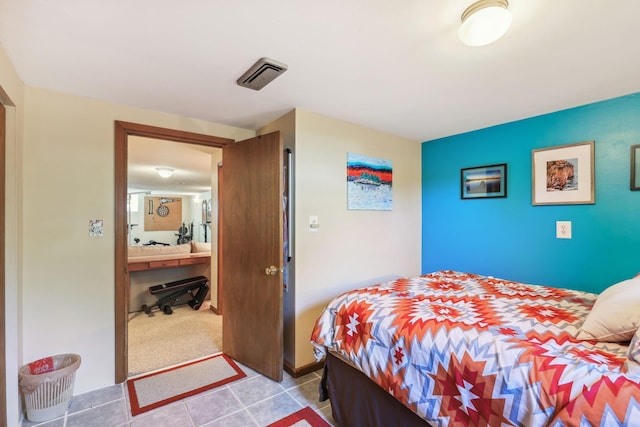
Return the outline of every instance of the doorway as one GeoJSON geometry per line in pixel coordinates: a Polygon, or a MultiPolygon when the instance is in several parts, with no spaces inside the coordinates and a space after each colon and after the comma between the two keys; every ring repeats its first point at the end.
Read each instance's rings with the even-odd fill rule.
{"type": "Polygon", "coordinates": [[[128,186],[128,144],[130,136],[137,136],[181,143],[220,148],[235,141],[230,139],[168,129],[132,123],[116,121],[115,126],[115,266],[115,383],[121,383],[127,379],[128,371],[128,325],[130,290],[128,260],[128,220],[127,216],[128,186]]]}
{"type": "Polygon", "coordinates": [[[214,172],[222,158],[222,149],[137,136],[128,136],[128,251],[130,292],[128,326],[128,377],[175,365],[222,351],[222,316],[215,314],[221,301],[218,297],[218,263],[217,236],[218,212],[217,194],[219,190],[218,177],[214,172]],[[178,290],[171,286],[192,279],[194,287],[178,290]],[[158,285],[167,286],[165,290],[153,295],[149,290],[158,285]],[[165,255],[174,251],[181,251],[175,255],[165,255]]]}

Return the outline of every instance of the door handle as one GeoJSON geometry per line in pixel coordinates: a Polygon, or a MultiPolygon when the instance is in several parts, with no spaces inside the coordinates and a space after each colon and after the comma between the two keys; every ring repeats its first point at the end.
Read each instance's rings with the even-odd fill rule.
{"type": "Polygon", "coordinates": [[[268,275],[278,275],[276,274],[280,271],[282,271],[276,267],[272,265],[272,266],[265,268],[265,274],[268,275]]]}

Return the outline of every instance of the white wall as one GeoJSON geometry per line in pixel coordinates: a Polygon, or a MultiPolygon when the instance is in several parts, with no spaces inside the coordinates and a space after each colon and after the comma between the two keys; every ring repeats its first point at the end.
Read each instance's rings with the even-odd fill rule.
{"type": "Polygon", "coordinates": [[[22,339],[21,332],[22,298],[21,291],[22,275],[21,271],[22,255],[22,219],[20,215],[22,202],[22,175],[24,111],[24,85],[0,45],[0,101],[6,108],[6,152],[5,175],[5,305],[3,313],[5,320],[5,345],[6,369],[4,373],[6,381],[6,401],[8,426],[17,426],[21,415],[20,396],[18,390],[18,371],[22,363],[22,339]]]}
{"type": "Polygon", "coordinates": [[[34,88],[25,87],[24,157],[22,163],[24,170],[24,207],[21,218],[25,225],[23,239],[23,346],[25,362],[49,355],[70,352],[81,354],[83,360],[76,379],[75,395],[114,384],[114,120],[120,120],[241,140],[254,136],[254,131],[227,126],[34,88]],[[89,219],[104,219],[105,236],[101,238],[90,238],[88,231],[89,219]]]}
{"type": "Polygon", "coordinates": [[[298,109],[296,113],[295,152],[295,208],[296,214],[295,237],[295,364],[297,368],[314,362],[310,337],[314,323],[322,308],[333,297],[360,284],[375,282],[393,277],[420,274],[421,258],[421,149],[420,143],[298,109]],[[347,211],[346,168],[347,152],[351,152],[391,160],[393,171],[393,211],[347,211]],[[319,216],[319,232],[309,232],[308,221],[311,215],[319,216]]]}

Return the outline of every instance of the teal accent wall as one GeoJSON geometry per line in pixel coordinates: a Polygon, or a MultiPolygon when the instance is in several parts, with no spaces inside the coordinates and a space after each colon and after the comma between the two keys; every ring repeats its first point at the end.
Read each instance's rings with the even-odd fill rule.
{"type": "Polygon", "coordinates": [[[575,289],[598,293],[612,284],[631,277],[640,272],[640,191],[630,191],[630,146],[640,143],[640,93],[422,143],[422,192],[423,202],[422,273],[443,269],[450,269],[487,275],[515,281],[575,289]],[[595,141],[595,205],[532,205],[532,150],[592,140],[595,141]],[[497,164],[508,163],[508,194],[506,198],[462,200],[460,196],[460,173],[462,168],[497,164]],[[554,234],[557,220],[572,221],[572,239],[557,239],[554,234]]]}

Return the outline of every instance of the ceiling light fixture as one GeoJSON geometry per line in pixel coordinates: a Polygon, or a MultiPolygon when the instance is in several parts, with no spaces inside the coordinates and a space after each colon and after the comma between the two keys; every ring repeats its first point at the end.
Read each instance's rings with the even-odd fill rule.
{"type": "Polygon", "coordinates": [[[483,46],[491,43],[497,40],[505,34],[511,23],[511,14],[508,9],[508,0],[479,0],[474,3],[465,10],[461,17],[462,23],[458,33],[460,40],[465,44],[471,46],[483,46]]]}
{"type": "Polygon", "coordinates": [[[156,168],[156,169],[160,177],[164,178],[168,178],[173,174],[174,170],[174,169],[162,167],[156,168]]]}

